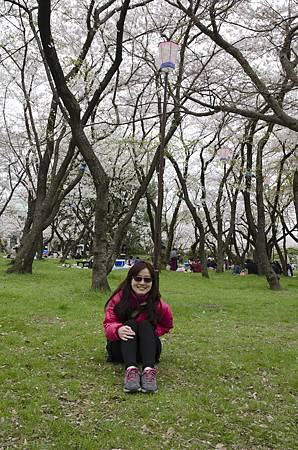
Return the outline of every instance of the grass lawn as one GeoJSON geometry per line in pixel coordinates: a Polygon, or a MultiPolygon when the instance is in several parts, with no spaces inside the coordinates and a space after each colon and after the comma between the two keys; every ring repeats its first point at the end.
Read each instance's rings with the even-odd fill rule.
{"type": "MultiPolygon", "coordinates": [[[[196,274],[165,272],[161,274],[161,290],[163,298],[172,306],[175,322],[174,331],[162,338],[163,348],[158,377],[159,392],[154,395],[122,393],[123,367],[105,362],[105,341],[102,330],[103,307],[108,295],[91,292],[90,287],[90,270],[63,268],[55,261],[35,262],[33,275],[5,275],[6,260],[0,259],[0,449],[80,449],[84,450],[115,449],[186,449],[251,450],[256,449],[293,450],[298,448],[297,422],[298,378],[297,373],[298,325],[298,278],[282,278],[283,291],[273,292],[268,289],[265,279],[256,276],[234,277],[230,273],[220,274],[211,273],[209,281],[196,274]]],[[[114,271],[108,279],[114,289],[126,274],[121,271],[114,271]]]]}

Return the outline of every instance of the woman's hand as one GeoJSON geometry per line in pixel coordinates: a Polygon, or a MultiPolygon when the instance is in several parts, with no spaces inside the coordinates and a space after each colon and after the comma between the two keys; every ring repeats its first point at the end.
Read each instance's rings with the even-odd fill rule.
{"type": "Polygon", "coordinates": [[[135,332],[130,328],[132,327],[128,326],[124,325],[125,326],[121,326],[118,330],[118,334],[121,340],[127,341],[129,339],[133,339],[135,335],[135,332]]]}

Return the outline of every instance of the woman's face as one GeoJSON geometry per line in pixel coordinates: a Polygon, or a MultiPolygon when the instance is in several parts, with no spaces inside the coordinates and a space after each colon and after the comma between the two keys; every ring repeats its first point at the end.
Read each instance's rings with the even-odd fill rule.
{"type": "Polygon", "coordinates": [[[142,295],[146,294],[151,290],[152,284],[152,280],[150,272],[148,269],[149,268],[145,268],[140,271],[132,278],[131,283],[132,290],[138,295],[142,295]]]}

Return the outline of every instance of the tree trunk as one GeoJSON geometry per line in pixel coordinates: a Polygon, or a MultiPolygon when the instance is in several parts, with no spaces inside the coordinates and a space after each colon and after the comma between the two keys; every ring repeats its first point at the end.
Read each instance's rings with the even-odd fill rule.
{"type": "Polygon", "coordinates": [[[220,192],[220,197],[218,198],[216,210],[217,228],[217,252],[216,261],[217,265],[216,270],[217,273],[222,273],[224,269],[223,270],[224,262],[224,253],[223,232],[223,228],[222,221],[220,204],[221,200],[221,194],[220,192]]]}
{"type": "Polygon", "coordinates": [[[171,162],[175,170],[179,180],[183,193],[184,199],[191,214],[195,223],[195,224],[199,231],[199,248],[198,252],[202,265],[202,276],[208,278],[209,276],[207,265],[207,260],[205,250],[205,232],[203,223],[189,197],[186,182],[174,157],[170,154],[167,154],[168,158],[171,162]]]}
{"type": "Polygon", "coordinates": [[[216,261],[217,265],[216,270],[217,273],[223,273],[224,269],[224,247],[221,234],[218,229],[217,249],[217,256],[216,261]]]}
{"type": "Polygon", "coordinates": [[[283,272],[284,275],[287,276],[287,256],[285,252],[285,256],[283,253],[277,242],[276,241],[275,247],[279,257],[283,272]]]}
{"type": "Polygon", "coordinates": [[[108,180],[105,171],[96,155],[88,138],[84,132],[84,128],[92,113],[97,106],[103,92],[106,88],[119,68],[122,61],[124,23],[129,5],[131,0],[124,0],[117,25],[117,39],[115,53],[115,59],[103,79],[94,93],[82,118],[81,113],[80,105],[76,98],[69,88],[58,58],[51,33],[51,4],[50,0],[45,0],[38,3],[38,22],[44,53],[56,86],[57,92],[69,114],[68,118],[74,140],[90,170],[96,191],[95,229],[95,233],[93,245],[93,251],[92,288],[95,289],[105,290],[109,289],[107,278],[107,225],[106,220],[107,210],[108,180]]]}
{"type": "MultiPolygon", "coordinates": [[[[150,196],[147,192],[146,195],[146,209],[149,221],[152,242],[154,242],[155,231],[154,216],[156,214],[156,206],[155,204],[150,197],[150,196]],[[154,215],[153,214],[152,210],[153,212],[154,210],[154,215]]],[[[143,182],[142,180],[141,183],[143,182]]]]}
{"type": "Polygon", "coordinates": [[[257,235],[256,248],[257,259],[256,264],[257,262],[258,270],[259,274],[264,274],[268,282],[270,289],[275,290],[280,290],[279,276],[273,270],[268,257],[267,252],[266,240],[264,231],[261,230],[257,235]]]}
{"type": "Polygon", "coordinates": [[[167,245],[165,253],[165,259],[166,263],[168,263],[170,259],[170,253],[173,247],[175,229],[177,222],[178,215],[180,208],[182,200],[182,197],[180,196],[174,210],[170,224],[168,229],[167,244],[167,245]]]}
{"type": "Polygon", "coordinates": [[[106,256],[107,258],[107,240],[102,238],[98,239],[95,235],[94,244],[94,250],[92,270],[92,289],[96,290],[105,291],[110,291],[110,287],[108,282],[107,273],[106,256]]]}
{"type": "Polygon", "coordinates": [[[262,162],[262,157],[263,149],[268,139],[271,129],[270,125],[265,136],[260,140],[258,144],[256,166],[256,190],[257,212],[258,218],[257,231],[256,248],[256,252],[258,256],[258,269],[261,271],[258,273],[265,273],[270,289],[275,290],[280,289],[279,277],[277,275],[273,270],[268,257],[265,230],[265,212],[263,196],[263,185],[262,162]]]}
{"type": "Polygon", "coordinates": [[[110,288],[107,277],[108,274],[107,269],[108,247],[107,228],[107,221],[106,221],[108,205],[108,197],[109,193],[108,188],[105,184],[101,186],[98,186],[95,208],[95,229],[93,245],[93,255],[92,278],[92,289],[103,291],[109,291],[110,288]]]}
{"type": "Polygon", "coordinates": [[[40,201],[38,205],[36,202],[36,205],[34,215],[34,219],[32,225],[31,230],[23,236],[21,246],[11,267],[7,271],[7,273],[32,273],[33,262],[40,240],[44,227],[44,223],[46,214],[43,206],[40,201]]]}
{"type": "Polygon", "coordinates": [[[41,234],[40,232],[37,243],[37,247],[36,251],[37,251],[36,257],[39,261],[40,260],[43,258],[43,245],[44,247],[43,240],[43,233],[41,230],[41,234]]]}
{"type": "MultiPolygon", "coordinates": [[[[261,275],[265,275],[265,267],[263,254],[263,250],[261,247],[261,242],[262,238],[257,232],[257,237],[255,245],[254,256],[254,261],[256,262],[258,269],[258,274],[261,275]]],[[[267,253],[267,249],[265,248],[266,253],[267,253]]]]}
{"type": "Polygon", "coordinates": [[[192,258],[196,258],[197,250],[197,246],[199,242],[199,240],[197,241],[192,244],[191,243],[190,250],[190,257],[192,258]]]}
{"type": "Polygon", "coordinates": [[[61,263],[65,263],[65,259],[66,260],[71,249],[72,243],[73,242],[69,241],[65,243],[62,248],[63,248],[62,253],[62,255],[60,261],[61,263]]]}
{"type": "Polygon", "coordinates": [[[296,169],[294,173],[293,182],[293,190],[294,200],[296,215],[296,222],[298,225],[298,169],[296,169]]]}
{"type": "Polygon", "coordinates": [[[200,237],[199,244],[198,252],[202,267],[202,277],[207,278],[209,278],[209,274],[208,271],[206,254],[205,249],[205,235],[204,233],[200,233],[200,237]]]}
{"type": "Polygon", "coordinates": [[[39,230],[33,230],[28,233],[23,241],[22,245],[19,250],[14,261],[11,266],[7,269],[7,273],[21,273],[19,274],[28,273],[32,274],[32,267],[38,244],[38,239],[40,234],[39,230]]]}

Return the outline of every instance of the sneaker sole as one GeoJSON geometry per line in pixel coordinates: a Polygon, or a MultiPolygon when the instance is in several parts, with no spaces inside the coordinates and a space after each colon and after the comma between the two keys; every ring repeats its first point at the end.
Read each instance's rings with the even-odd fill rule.
{"type": "Polygon", "coordinates": [[[154,394],[158,392],[158,390],[151,390],[141,389],[142,394],[143,393],[145,393],[152,394],[150,393],[154,394]]]}
{"type": "Polygon", "coordinates": [[[132,390],[126,389],[124,387],[124,393],[136,393],[141,391],[141,388],[136,389],[132,390]]]}

